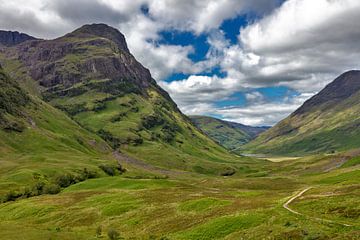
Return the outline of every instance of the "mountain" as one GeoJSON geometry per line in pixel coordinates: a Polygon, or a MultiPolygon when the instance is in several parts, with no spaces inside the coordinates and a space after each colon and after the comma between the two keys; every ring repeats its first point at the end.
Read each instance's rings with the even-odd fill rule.
{"type": "Polygon", "coordinates": [[[264,133],[244,147],[245,150],[254,153],[260,153],[280,155],[306,154],[322,152],[328,153],[356,148],[360,147],[360,71],[348,71],[338,77],[321,91],[307,101],[298,109],[288,117],[264,133]]]}
{"type": "Polygon", "coordinates": [[[186,116],[181,113],[168,94],[158,86],[148,70],[139,63],[129,51],[124,36],[116,29],[104,24],[93,24],[84,26],[62,37],[52,40],[34,40],[4,48],[0,54],[0,61],[4,68],[26,91],[65,113],[75,122],[90,133],[98,135],[111,146],[117,157],[124,155],[141,162],[157,167],[213,174],[220,174],[227,171],[233,163],[242,160],[235,157],[198,130],[186,116]]]}
{"type": "Polygon", "coordinates": [[[116,160],[110,159],[111,149],[107,143],[98,136],[88,131],[77,124],[64,113],[41,100],[37,97],[29,94],[22,89],[16,81],[10,78],[0,66],[0,161],[1,165],[0,178],[1,183],[0,194],[0,202],[7,191],[21,188],[25,186],[29,188],[38,184],[47,184],[51,182],[56,178],[70,172],[77,175],[86,168],[87,171],[100,172],[98,167],[102,164],[109,164],[116,165],[116,160]]]}
{"type": "Polygon", "coordinates": [[[7,46],[7,47],[16,45],[29,40],[35,40],[37,39],[33,37],[23,33],[20,33],[16,31],[15,32],[11,31],[6,31],[0,30],[0,46],[2,45],[7,46]]]}
{"type": "Polygon", "coordinates": [[[215,141],[226,148],[230,150],[234,150],[247,143],[253,139],[261,133],[267,130],[270,127],[254,127],[241,124],[233,122],[226,121],[211,117],[205,116],[190,116],[190,118],[195,125],[200,129],[207,135],[215,141]]]}

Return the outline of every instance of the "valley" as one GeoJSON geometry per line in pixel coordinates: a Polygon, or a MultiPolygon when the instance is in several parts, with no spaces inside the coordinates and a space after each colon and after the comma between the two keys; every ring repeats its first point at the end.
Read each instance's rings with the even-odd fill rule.
{"type": "Polygon", "coordinates": [[[0,113],[0,239],[45,239],[144,239],[149,240],[194,239],[360,239],[360,162],[358,120],[360,75],[356,70],[345,73],[283,121],[273,127],[252,127],[204,116],[185,116],[167,92],[160,87],[143,65],[130,53],[124,36],[116,29],[104,24],[89,24],[53,40],[43,40],[13,32],[0,32],[0,113]]]}

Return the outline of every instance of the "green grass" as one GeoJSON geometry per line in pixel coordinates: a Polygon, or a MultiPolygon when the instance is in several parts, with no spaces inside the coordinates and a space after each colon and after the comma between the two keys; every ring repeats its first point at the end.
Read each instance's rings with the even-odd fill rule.
{"type": "Polygon", "coordinates": [[[231,201],[225,200],[221,200],[214,198],[203,198],[205,199],[200,199],[187,201],[183,203],[179,206],[179,209],[182,211],[187,211],[191,212],[192,211],[199,212],[203,212],[217,207],[224,206],[231,204],[231,201]]]}
{"type": "Polygon", "coordinates": [[[30,239],[46,239],[50,235],[55,239],[90,239],[95,239],[96,229],[101,225],[104,236],[109,228],[115,229],[126,239],[160,239],[164,237],[171,239],[261,239],[268,237],[275,239],[301,239],[307,237],[326,236],[327,238],[346,237],[354,228],[347,229],[337,225],[331,225],[295,215],[282,208],[282,204],[293,194],[306,186],[313,185],[314,189],[292,204],[291,207],[311,217],[318,217],[343,223],[358,223],[353,220],[358,207],[358,194],[359,178],[355,177],[352,181],[347,181],[357,172],[339,168],[331,172],[304,176],[296,175],[296,168],[279,170],[280,166],[286,164],[292,166],[299,162],[311,165],[314,159],[298,159],[291,163],[287,162],[274,163],[269,177],[245,177],[237,176],[229,178],[189,176],[181,176],[177,179],[130,179],[119,176],[90,179],[66,188],[58,195],[47,195],[0,204],[0,226],[7,239],[17,239],[18,234],[13,231],[12,225],[21,226],[30,239]],[[332,177],[336,177],[342,181],[328,180],[332,177]],[[321,197],[330,193],[336,193],[330,197],[321,197]],[[289,177],[278,177],[283,174],[289,177]],[[290,180],[295,177],[298,181],[290,180]],[[347,174],[346,179],[342,174],[347,174]]]}
{"type": "Polygon", "coordinates": [[[320,183],[331,184],[346,183],[350,184],[351,183],[356,183],[359,181],[360,177],[360,170],[356,170],[354,171],[343,173],[341,173],[337,175],[325,178],[320,180],[320,183]]]}
{"type": "Polygon", "coordinates": [[[195,240],[214,239],[221,239],[230,234],[237,231],[247,229],[261,224],[264,220],[264,216],[260,214],[253,213],[249,214],[244,214],[232,216],[227,216],[211,220],[199,226],[195,227],[189,231],[182,232],[174,237],[177,239],[191,239],[195,240]]]}
{"type": "Polygon", "coordinates": [[[345,168],[355,166],[360,164],[360,157],[356,157],[352,158],[344,163],[341,167],[345,168]]]}
{"type": "Polygon", "coordinates": [[[91,179],[87,181],[76,184],[66,188],[64,192],[70,192],[82,190],[92,190],[123,189],[129,189],[136,190],[152,188],[170,188],[176,185],[170,181],[166,180],[158,179],[154,180],[148,179],[135,181],[131,179],[126,179],[114,177],[106,177],[108,178],[95,179],[91,179]]]}

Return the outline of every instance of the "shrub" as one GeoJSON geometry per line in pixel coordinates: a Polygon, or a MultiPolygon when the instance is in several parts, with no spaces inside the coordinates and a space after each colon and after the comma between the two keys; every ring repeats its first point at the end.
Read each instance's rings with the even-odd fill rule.
{"type": "Polygon", "coordinates": [[[48,194],[56,194],[60,192],[61,190],[60,186],[55,184],[48,184],[50,185],[45,185],[43,192],[43,193],[48,194]]]}
{"type": "Polygon", "coordinates": [[[125,172],[127,170],[124,168],[119,164],[120,165],[116,166],[103,164],[99,166],[100,169],[104,171],[107,175],[111,176],[115,176],[117,173],[121,174],[125,172]]]}
{"type": "Polygon", "coordinates": [[[9,122],[9,120],[6,124],[2,124],[4,125],[3,128],[4,130],[9,131],[19,132],[23,132],[25,128],[24,124],[23,124],[19,122],[9,122]]]}
{"type": "Polygon", "coordinates": [[[231,176],[235,174],[236,173],[235,169],[231,168],[232,167],[227,167],[227,168],[223,170],[220,174],[222,176],[231,176]]]}
{"type": "Polygon", "coordinates": [[[72,184],[76,183],[75,178],[72,174],[65,174],[58,176],[55,181],[59,186],[64,188],[70,186],[72,184]]]}
{"type": "Polygon", "coordinates": [[[141,123],[144,128],[149,129],[153,128],[153,127],[161,125],[165,123],[164,119],[162,118],[158,115],[149,115],[141,118],[141,123]]]}
{"type": "Polygon", "coordinates": [[[75,181],[78,182],[84,181],[84,180],[88,179],[97,178],[98,176],[98,172],[91,170],[87,170],[89,169],[85,168],[82,170],[78,171],[79,173],[79,175],[75,177],[75,181]]]}
{"type": "Polygon", "coordinates": [[[110,240],[115,240],[119,239],[120,235],[115,229],[111,228],[107,231],[109,232],[107,233],[110,240]]]}
{"type": "Polygon", "coordinates": [[[104,171],[107,175],[111,176],[115,176],[116,173],[115,168],[115,167],[108,165],[103,165],[105,164],[101,165],[100,164],[99,168],[104,171]]]}
{"type": "Polygon", "coordinates": [[[85,105],[85,103],[83,103],[81,104],[63,105],[56,105],[56,107],[72,116],[76,115],[82,112],[85,112],[89,110],[85,105]]]}
{"type": "Polygon", "coordinates": [[[22,196],[22,194],[18,192],[13,191],[9,191],[11,192],[8,192],[5,196],[3,201],[6,202],[10,201],[14,201],[18,198],[22,196]]]}
{"type": "Polygon", "coordinates": [[[100,237],[102,234],[102,227],[100,226],[99,225],[96,229],[96,237],[100,237]]]}
{"type": "Polygon", "coordinates": [[[121,143],[120,139],[119,139],[115,137],[109,132],[105,130],[102,129],[97,132],[99,136],[105,140],[105,141],[109,143],[112,148],[115,149],[119,148],[121,143]]]}
{"type": "Polygon", "coordinates": [[[105,109],[106,109],[106,103],[102,102],[96,102],[96,103],[92,109],[92,111],[97,112],[99,112],[105,109]]]}

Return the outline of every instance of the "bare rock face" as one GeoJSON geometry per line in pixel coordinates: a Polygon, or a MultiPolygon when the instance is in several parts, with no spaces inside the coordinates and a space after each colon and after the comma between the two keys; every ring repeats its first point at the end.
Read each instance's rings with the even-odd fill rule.
{"type": "Polygon", "coordinates": [[[0,44],[5,46],[7,47],[16,45],[29,40],[34,40],[37,39],[33,37],[23,33],[20,33],[16,31],[6,31],[0,30],[0,44]]]}
{"type": "Polygon", "coordinates": [[[19,60],[28,70],[32,78],[48,91],[54,91],[63,90],[71,87],[78,83],[86,83],[92,80],[106,80],[124,82],[135,85],[137,89],[144,90],[153,84],[156,85],[150,74],[149,70],[142,66],[129,52],[124,36],[117,30],[104,24],[94,24],[90,25],[86,25],[64,36],[54,40],[41,40],[25,42],[7,50],[7,57],[19,60]]]}

